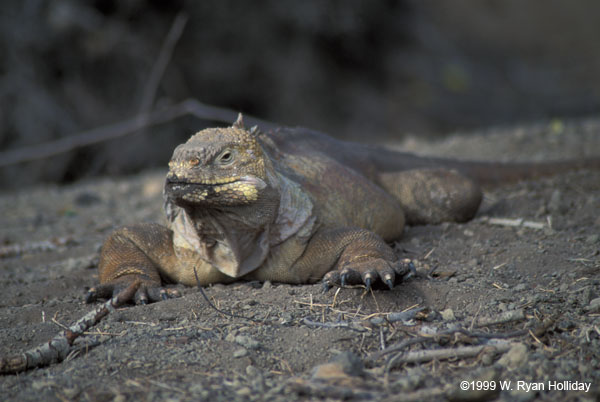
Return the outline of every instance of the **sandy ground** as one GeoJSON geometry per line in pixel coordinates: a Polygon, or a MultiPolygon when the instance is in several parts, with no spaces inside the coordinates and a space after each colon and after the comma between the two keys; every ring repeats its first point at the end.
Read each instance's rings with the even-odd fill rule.
{"type": "MultiPolygon", "coordinates": [[[[67,361],[21,374],[0,376],[2,400],[91,400],[261,400],[352,399],[407,400],[415,399],[498,400],[596,400],[600,393],[600,172],[566,172],[551,178],[508,184],[488,190],[478,216],[469,223],[410,227],[395,245],[398,254],[416,260],[418,275],[393,289],[368,292],[359,287],[322,292],[320,285],[294,286],[271,283],[238,283],[205,288],[206,294],[218,308],[247,318],[233,318],[213,310],[196,289],[179,287],[184,297],[143,306],[129,306],[111,314],[76,342],[67,361]],[[434,350],[451,352],[449,356],[431,355],[434,350]],[[378,353],[397,345],[398,352],[378,353]],[[461,381],[469,381],[466,391],[461,391],[461,381]],[[392,314],[412,309],[401,317],[392,314]],[[414,338],[413,345],[400,344],[414,338]]],[[[29,188],[0,195],[0,286],[0,356],[11,356],[45,342],[96,306],[83,304],[84,289],[97,283],[97,254],[104,237],[115,227],[133,222],[162,220],[161,188],[164,172],[155,171],[125,178],[104,178],[63,187],[51,186],[29,188]]],[[[531,126],[492,130],[468,136],[457,135],[441,142],[428,143],[414,139],[396,146],[423,153],[498,160],[533,160],[600,155],[600,119],[575,122],[550,122],[531,126]]]]}

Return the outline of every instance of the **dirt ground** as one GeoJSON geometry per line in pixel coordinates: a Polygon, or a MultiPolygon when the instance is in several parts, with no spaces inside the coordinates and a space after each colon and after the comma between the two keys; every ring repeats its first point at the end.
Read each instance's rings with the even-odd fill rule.
{"type": "MultiPolygon", "coordinates": [[[[377,290],[367,293],[360,287],[322,292],[321,285],[294,286],[272,283],[239,283],[206,287],[205,293],[218,308],[248,318],[233,318],[215,311],[195,288],[180,288],[184,297],[142,306],[129,306],[111,314],[76,342],[66,361],[22,374],[0,376],[1,399],[17,401],[236,400],[318,400],[323,399],[432,400],[598,400],[600,392],[600,172],[580,171],[488,189],[478,216],[468,223],[410,227],[395,245],[399,254],[415,260],[418,274],[392,290],[377,290]],[[470,357],[463,353],[480,345],[485,347],[470,357]],[[398,344],[398,352],[375,355],[398,344]],[[448,358],[430,352],[454,350],[448,358]],[[470,381],[467,391],[461,391],[461,381],[470,381]],[[400,342],[417,338],[411,346],[400,342]],[[399,319],[396,313],[411,309],[399,319]]],[[[48,340],[94,307],[83,303],[84,289],[97,283],[97,253],[105,235],[119,225],[143,221],[162,221],[162,170],[124,178],[106,178],[65,186],[40,186],[0,195],[0,289],[0,356],[11,356],[48,340]]],[[[477,159],[534,160],[600,155],[600,119],[574,122],[553,121],[530,126],[492,130],[431,143],[413,139],[395,146],[424,153],[477,159]]]]}

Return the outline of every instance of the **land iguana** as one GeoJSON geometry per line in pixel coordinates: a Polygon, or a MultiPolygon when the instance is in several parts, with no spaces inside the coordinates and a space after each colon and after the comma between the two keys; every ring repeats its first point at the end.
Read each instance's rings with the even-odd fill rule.
{"type": "Polygon", "coordinates": [[[203,129],[174,150],[164,187],[165,207],[169,227],[150,223],[136,224],[118,229],[108,237],[102,248],[99,263],[100,285],[90,289],[85,297],[88,302],[111,296],[138,279],[143,283],[135,297],[136,304],[179,296],[177,290],[163,288],[163,283],[179,283],[189,285],[199,284],[226,283],[241,279],[301,284],[322,281],[325,288],[362,283],[368,289],[378,281],[391,288],[411,271],[411,261],[397,256],[388,243],[400,237],[405,224],[434,224],[447,221],[464,222],[474,217],[482,198],[479,184],[514,178],[540,176],[580,167],[600,167],[599,159],[531,164],[502,164],[421,157],[385,149],[343,142],[307,129],[280,128],[262,132],[255,127],[246,130],[241,115],[231,127],[203,129]]]}

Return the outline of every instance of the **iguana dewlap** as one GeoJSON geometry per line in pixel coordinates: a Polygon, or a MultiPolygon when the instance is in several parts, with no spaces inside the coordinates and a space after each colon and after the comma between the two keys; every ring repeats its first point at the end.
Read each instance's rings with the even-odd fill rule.
{"type": "MultiPolygon", "coordinates": [[[[168,227],[157,224],[139,224],[119,229],[109,236],[102,248],[99,265],[100,286],[89,290],[87,301],[109,296],[139,278],[143,284],[136,296],[137,303],[173,296],[160,286],[165,282],[196,285],[195,270],[200,284],[226,283],[241,279],[303,284],[323,280],[326,286],[364,283],[368,288],[378,280],[391,287],[409,271],[410,261],[399,259],[387,243],[400,237],[406,222],[413,224],[465,221],[473,217],[483,196],[477,184],[457,171],[436,166],[456,167],[475,179],[482,175],[483,165],[426,158],[343,142],[306,129],[282,128],[264,133],[244,128],[241,117],[231,127],[205,129],[175,149],[169,165],[164,191],[168,227]]],[[[488,175],[495,170],[486,165],[488,175]]],[[[519,166],[512,169],[518,174],[519,166]]]]}

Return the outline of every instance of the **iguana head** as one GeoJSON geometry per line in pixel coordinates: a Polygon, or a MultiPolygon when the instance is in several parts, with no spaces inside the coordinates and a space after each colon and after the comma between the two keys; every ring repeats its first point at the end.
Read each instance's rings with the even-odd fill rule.
{"type": "Polygon", "coordinates": [[[165,187],[165,195],[177,205],[182,206],[193,204],[208,206],[233,206],[246,205],[258,200],[260,193],[267,185],[265,162],[265,156],[258,142],[256,128],[245,130],[241,114],[231,127],[205,129],[195,134],[185,143],[180,145],[175,149],[170,162],[165,187]]]}

